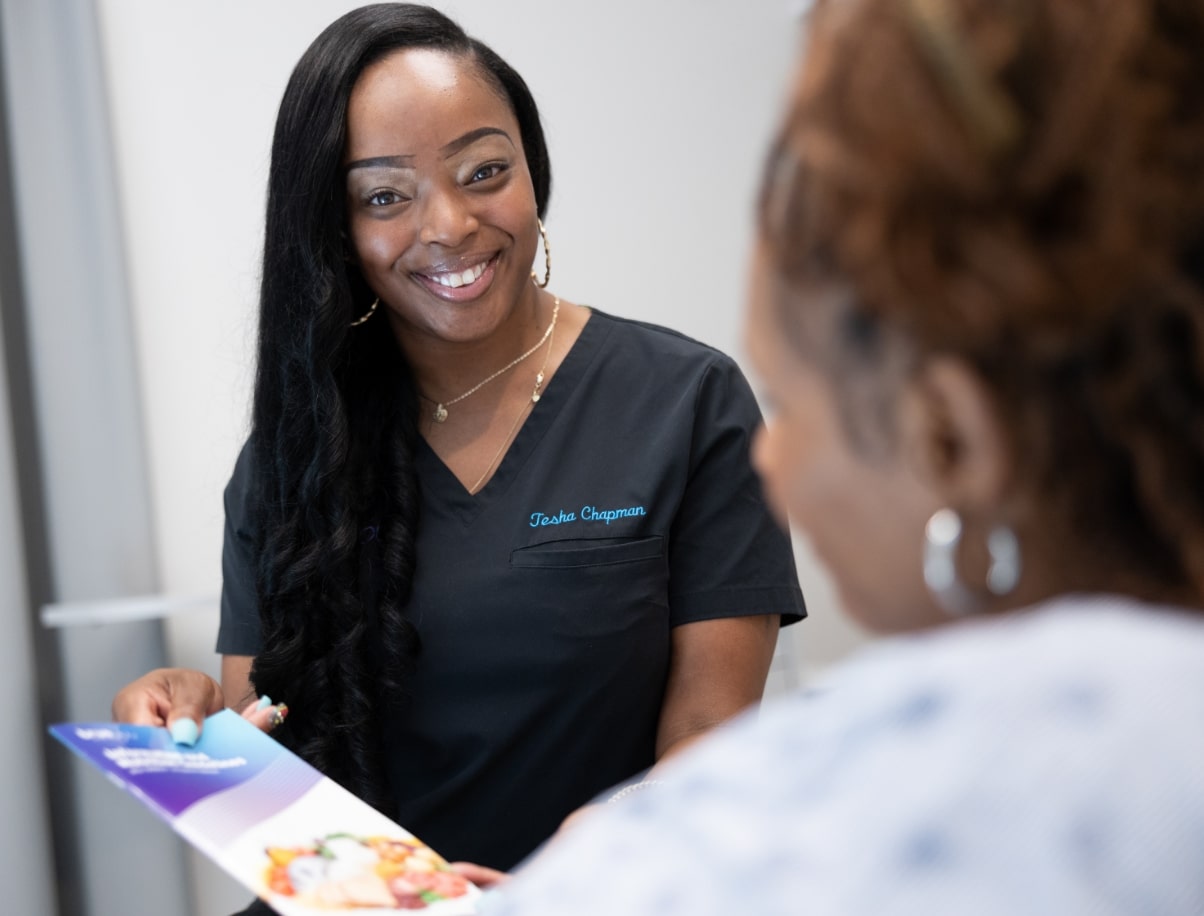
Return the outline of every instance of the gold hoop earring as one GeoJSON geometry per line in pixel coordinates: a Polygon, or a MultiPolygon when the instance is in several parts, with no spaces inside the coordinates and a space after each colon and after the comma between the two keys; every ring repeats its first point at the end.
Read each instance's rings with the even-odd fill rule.
{"type": "Polygon", "coordinates": [[[545,257],[545,270],[542,282],[541,283],[533,269],[531,273],[531,278],[535,285],[542,289],[547,287],[550,280],[550,272],[551,268],[550,259],[550,248],[548,242],[548,236],[542,221],[537,216],[537,225],[542,241],[545,257]]]}
{"type": "Polygon", "coordinates": [[[370,319],[378,307],[380,300],[378,296],[372,304],[369,309],[364,315],[350,323],[349,327],[355,327],[363,324],[370,319]]]}

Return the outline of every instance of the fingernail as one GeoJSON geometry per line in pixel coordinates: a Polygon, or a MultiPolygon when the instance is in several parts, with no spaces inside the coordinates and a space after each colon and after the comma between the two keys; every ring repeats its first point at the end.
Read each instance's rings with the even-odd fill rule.
{"type": "Polygon", "coordinates": [[[261,696],[258,702],[257,707],[258,710],[262,710],[272,705],[272,702],[269,696],[265,694],[266,695],[261,696]]]}
{"type": "Polygon", "coordinates": [[[269,726],[274,729],[283,723],[288,714],[288,708],[286,704],[282,703],[277,705],[269,719],[269,726]]]}
{"type": "Polygon", "coordinates": [[[170,727],[170,733],[174,743],[190,746],[195,745],[199,735],[199,728],[197,723],[190,718],[181,718],[172,723],[170,727]]]}

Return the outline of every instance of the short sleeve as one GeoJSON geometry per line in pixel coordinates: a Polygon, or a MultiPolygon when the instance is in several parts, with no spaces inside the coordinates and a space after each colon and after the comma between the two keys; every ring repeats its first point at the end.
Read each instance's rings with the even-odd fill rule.
{"type": "Polygon", "coordinates": [[[249,444],[243,447],[224,493],[225,522],[222,555],[222,583],[219,630],[216,649],[219,654],[256,655],[260,648],[260,631],[255,576],[254,548],[256,537],[251,510],[252,488],[251,450],[249,444]]]}
{"type": "Polygon", "coordinates": [[[735,363],[726,356],[713,360],[701,378],[697,392],[686,489],[672,527],[670,546],[670,625],[727,617],[779,613],[784,625],[802,619],[806,613],[789,534],[781,529],[767,508],[760,482],[750,463],[750,444],[762,417],[749,385],[735,363]]]}

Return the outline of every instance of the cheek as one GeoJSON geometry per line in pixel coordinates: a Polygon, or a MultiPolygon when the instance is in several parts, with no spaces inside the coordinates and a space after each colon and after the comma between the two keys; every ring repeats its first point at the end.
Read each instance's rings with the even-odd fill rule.
{"type": "Polygon", "coordinates": [[[781,522],[788,517],[793,524],[807,530],[831,515],[825,505],[845,490],[840,481],[833,478],[847,465],[832,452],[832,442],[811,418],[782,415],[768,422],[761,430],[756,440],[753,454],[755,466],[762,478],[767,500],[781,522]]]}
{"type": "Polygon", "coordinates": [[[533,259],[538,244],[537,209],[533,195],[528,186],[517,181],[508,193],[486,203],[478,213],[478,220],[483,227],[495,227],[513,238],[515,247],[525,255],[529,253],[533,259]]]}
{"type": "Polygon", "coordinates": [[[505,194],[488,203],[500,219],[518,220],[521,225],[526,226],[535,223],[537,216],[537,206],[533,187],[528,176],[525,173],[511,182],[505,194]]]}
{"type": "Polygon", "coordinates": [[[881,523],[890,506],[890,487],[886,472],[869,464],[846,445],[843,434],[823,411],[811,415],[777,419],[760,438],[757,453],[758,469],[765,478],[768,497],[779,511],[788,512],[790,519],[838,576],[882,533],[881,523]]]}
{"type": "Polygon", "coordinates": [[[896,463],[871,461],[835,441],[822,448],[798,447],[789,457],[799,471],[790,477],[790,488],[784,497],[791,507],[791,517],[832,577],[840,595],[843,609],[863,626],[876,631],[895,631],[907,628],[926,611],[926,597],[921,574],[922,529],[926,517],[922,495],[914,479],[896,463]]]}
{"type": "Polygon", "coordinates": [[[407,248],[413,236],[413,232],[405,221],[401,219],[382,221],[362,219],[352,221],[348,234],[353,259],[365,269],[388,269],[407,248]]]}
{"type": "Polygon", "coordinates": [[[793,520],[815,541],[826,541],[835,521],[847,512],[846,502],[855,489],[852,485],[855,475],[849,460],[828,444],[804,441],[801,437],[784,437],[780,460],[785,466],[782,472],[782,498],[788,503],[793,520]]]}

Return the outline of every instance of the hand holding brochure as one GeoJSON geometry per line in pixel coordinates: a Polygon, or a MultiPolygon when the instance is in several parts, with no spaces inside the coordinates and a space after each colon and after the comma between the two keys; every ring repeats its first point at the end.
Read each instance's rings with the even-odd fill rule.
{"type": "Polygon", "coordinates": [[[476,913],[481,890],[450,870],[440,856],[407,831],[323,775],[233,711],[226,710],[206,719],[199,742],[192,748],[176,745],[165,728],[105,723],[53,725],[50,730],[55,737],[145,803],[180,834],[284,916],[328,916],[332,913],[381,914],[420,909],[432,916],[465,916],[476,913]]]}

